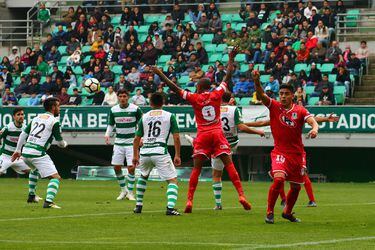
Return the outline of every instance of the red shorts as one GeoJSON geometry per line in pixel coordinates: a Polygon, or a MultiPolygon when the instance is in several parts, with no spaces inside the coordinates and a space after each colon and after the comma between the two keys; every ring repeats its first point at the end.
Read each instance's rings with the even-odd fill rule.
{"type": "Polygon", "coordinates": [[[271,153],[272,166],[271,173],[272,178],[276,172],[283,172],[286,176],[286,180],[294,183],[303,184],[304,182],[305,168],[306,170],[305,163],[305,153],[301,154],[284,154],[280,152],[273,150],[271,153]]]}
{"type": "Polygon", "coordinates": [[[198,133],[197,136],[194,141],[193,144],[194,149],[193,156],[194,157],[198,155],[203,155],[208,158],[215,158],[222,154],[225,154],[230,155],[231,153],[231,149],[227,139],[226,139],[222,130],[213,130],[215,131],[210,131],[198,133]]]}

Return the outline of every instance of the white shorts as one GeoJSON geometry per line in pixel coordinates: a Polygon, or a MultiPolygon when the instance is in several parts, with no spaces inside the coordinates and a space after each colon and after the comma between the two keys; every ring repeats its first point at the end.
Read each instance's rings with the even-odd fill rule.
{"type": "Polygon", "coordinates": [[[25,163],[22,158],[13,162],[11,160],[11,156],[4,154],[3,153],[0,157],[0,172],[6,175],[7,169],[11,167],[14,171],[20,174],[26,174],[23,172],[31,169],[25,164],[25,163]]]}
{"type": "Polygon", "coordinates": [[[113,148],[113,152],[111,164],[114,166],[124,166],[125,158],[127,166],[131,166],[132,165],[133,155],[133,146],[124,146],[114,145],[113,148]]]}
{"type": "Polygon", "coordinates": [[[41,177],[41,178],[45,178],[58,173],[58,172],[53,162],[49,156],[50,155],[45,155],[41,157],[29,158],[24,158],[25,163],[32,169],[36,169],[38,170],[41,177]]]}
{"type": "MultiPolygon", "coordinates": [[[[221,157],[215,157],[217,158],[212,158],[211,161],[211,166],[214,170],[223,171],[225,166],[224,165],[221,159],[219,158],[221,157]]],[[[231,151],[233,155],[235,153],[237,149],[237,145],[233,146],[235,147],[231,147],[231,151]]]]}
{"type": "Polygon", "coordinates": [[[147,177],[155,166],[158,171],[159,175],[162,180],[169,180],[177,177],[177,173],[174,165],[170,155],[168,154],[164,154],[166,155],[144,156],[140,155],[140,160],[139,169],[141,172],[142,176],[147,177]]]}

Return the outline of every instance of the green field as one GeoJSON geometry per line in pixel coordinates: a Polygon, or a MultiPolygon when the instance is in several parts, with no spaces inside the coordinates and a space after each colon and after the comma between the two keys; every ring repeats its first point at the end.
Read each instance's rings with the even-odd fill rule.
{"type": "MultiPolygon", "coordinates": [[[[61,211],[42,209],[40,204],[26,204],[27,179],[9,179],[1,178],[0,183],[1,200],[0,205],[0,249],[122,249],[126,248],[139,249],[225,249],[229,248],[244,249],[263,249],[274,248],[293,249],[297,248],[322,249],[375,249],[375,184],[314,184],[318,204],[318,208],[306,208],[307,198],[303,189],[295,211],[302,223],[297,224],[286,221],[280,218],[281,208],[278,204],[275,225],[266,225],[263,220],[269,183],[245,183],[246,192],[253,205],[253,210],[248,212],[240,208],[234,189],[229,181],[224,183],[223,200],[224,211],[212,211],[214,204],[210,183],[200,183],[197,191],[193,213],[176,217],[164,216],[166,200],[164,183],[149,183],[145,196],[144,213],[140,215],[132,214],[134,203],[127,201],[116,201],[118,188],[115,182],[103,181],[90,182],[66,180],[62,181],[56,203],[62,207],[61,211]]],[[[185,201],[187,183],[181,183],[180,188],[180,195],[177,207],[182,211],[185,201]]],[[[47,181],[39,181],[38,193],[44,196],[47,181]]]]}

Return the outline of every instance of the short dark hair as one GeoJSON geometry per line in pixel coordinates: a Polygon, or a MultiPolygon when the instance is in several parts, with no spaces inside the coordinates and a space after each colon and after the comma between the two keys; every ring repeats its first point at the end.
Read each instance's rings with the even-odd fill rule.
{"type": "Polygon", "coordinates": [[[59,102],[61,101],[59,99],[54,97],[49,97],[51,98],[47,98],[44,102],[43,105],[45,110],[47,111],[51,111],[52,107],[58,103],[59,102]]]}
{"type": "Polygon", "coordinates": [[[211,81],[207,78],[201,78],[198,83],[198,85],[200,85],[203,90],[209,90],[211,86],[211,81]]]}
{"type": "Polygon", "coordinates": [[[125,95],[129,96],[129,92],[125,89],[124,88],[120,88],[117,92],[117,94],[118,96],[122,94],[127,94],[125,95]]]}
{"type": "Polygon", "coordinates": [[[287,89],[291,91],[293,94],[294,92],[294,87],[292,85],[288,84],[281,84],[279,88],[279,90],[283,89],[287,89]]]}
{"type": "Polygon", "coordinates": [[[229,92],[225,92],[222,97],[222,101],[226,103],[228,103],[232,97],[232,94],[229,92]]]}
{"type": "Polygon", "coordinates": [[[153,106],[160,107],[163,105],[164,101],[164,96],[160,93],[156,92],[151,95],[150,102],[153,106]]]}
{"type": "Polygon", "coordinates": [[[17,113],[22,111],[25,110],[21,107],[16,107],[13,111],[13,116],[17,114],[17,113]]]}

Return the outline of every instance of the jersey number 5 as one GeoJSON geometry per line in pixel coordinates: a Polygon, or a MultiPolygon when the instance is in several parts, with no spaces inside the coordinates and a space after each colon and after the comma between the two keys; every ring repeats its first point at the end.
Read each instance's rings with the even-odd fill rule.
{"type": "Polygon", "coordinates": [[[161,121],[156,121],[154,122],[152,121],[148,123],[149,130],[148,131],[148,137],[156,137],[160,136],[161,132],[161,121]]]}
{"type": "Polygon", "coordinates": [[[35,122],[34,126],[30,134],[33,137],[39,138],[40,139],[41,138],[40,134],[44,131],[46,126],[45,125],[44,123],[40,124],[37,122],[35,122]],[[37,132],[38,127],[39,129],[37,132]]]}

